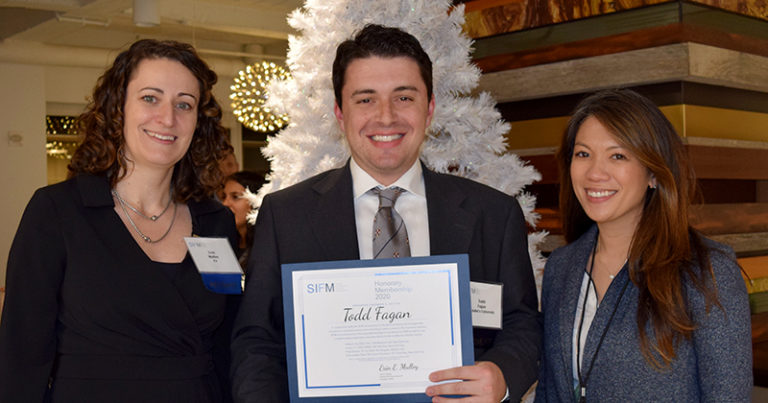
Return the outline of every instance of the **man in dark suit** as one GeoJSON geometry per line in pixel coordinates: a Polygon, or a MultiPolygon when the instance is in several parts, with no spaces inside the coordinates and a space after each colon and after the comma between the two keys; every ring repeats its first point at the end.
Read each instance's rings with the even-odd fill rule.
{"type": "Polygon", "coordinates": [[[233,381],[236,400],[248,402],[287,401],[288,391],[286,370],[280,265],[290,263],[374,258],[371,234],[379,198],[369,190],[395,186],[403,190],[393,206],[405,223],[411,256],[469,253],[471,281],[503,283],[502,329],[474,329],[476,364],[433,372],[430,376],[432,382],[458,378],[465,381],[427,387],[426,394],[440,402],[442,395],[460,394],[477,396],[477,401],[498,402],[507,397],[518,401],[537,377],[541,332],[534,281],[527,249],[527,235],[522,211],[514,198],[470,180],[433,172],[422,165],[418,158],[434,109],[431,61],[414,37],[398,29],[368,25],[354,39],[343,42],[338,48],[333,68],[333,81],[336,98],[335,115],[351,149],[352,158],[344,167],[326,172],[265,197],[256,223],[254,244],[248,266],[246,290],[234,330],[233,349],[233,381]]]}

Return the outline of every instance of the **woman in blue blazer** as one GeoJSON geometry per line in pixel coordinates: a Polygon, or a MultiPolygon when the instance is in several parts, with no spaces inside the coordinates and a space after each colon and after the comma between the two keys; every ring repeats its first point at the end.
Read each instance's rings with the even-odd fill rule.
{"type": "Polygon", "coordinates": [[[606,90],[582,100],[572,116],[558,153],[561,178],[560,203],[567,246],[554,250],[546,265],[543,286],[544,346],[539,384],[536,390],[536,402],[585,401],[627,402],[632,401],[749,401],[752,385],[750,316],[745,286],[731,249],[707,239],[689,226],[688,207],[695,190],[695,179],[683,145],[671,124],[651,101],[630,90],[606,90]]]}

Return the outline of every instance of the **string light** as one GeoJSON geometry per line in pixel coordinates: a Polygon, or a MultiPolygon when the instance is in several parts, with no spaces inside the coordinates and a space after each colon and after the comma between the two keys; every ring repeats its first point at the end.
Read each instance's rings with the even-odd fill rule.
{"type": "Polygon", "coordinates": [[[73,135],[77,135],[77,128],[76,123],[77,117],[73,116],[68,116],[46,115],[46,130],[47,134],[52,135],[66,134],[73,135]]]}
{"type": "Polygon", "coordinates": [[[46,141],[46,154],[50,157],[62,159],[71,159],[74,152],[77,147],[77,142],[59,141],[46,141]]]}
{"type": "Polygon", "coordinates": [[[46,134],[50,136],[46,144],[46,153],[49,157],[70,160],[78,144],[77,139],[77,117],[73,116],[66,116],[46,115],[46,134]],[[70,135],[72,140],[67,140],[70,135]]]}
{"type": "Polygon", "coordinates": [[[274,63],[264,61],[247,66],[245,70],[240,71],[234,79],[234,83],[230,88],[233,111],[239,122],[255,131],[268,133],[277,131],[287,125],[289,117],[285,114],[274,114],[270,109],[264,105],[268,97],[266,86],[269,82],[275,79],[285,80],[290,78],[290,74],[274,63]]]}

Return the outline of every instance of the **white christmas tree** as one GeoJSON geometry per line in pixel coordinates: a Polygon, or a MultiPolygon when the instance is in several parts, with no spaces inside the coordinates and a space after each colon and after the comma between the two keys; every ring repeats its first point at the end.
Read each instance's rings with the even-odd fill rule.
{"type": "MultiPolygon", "coordinates": [[[[477,86],[481,71],[471,63],[470,54],[472,41],[461,29],[464,19],[464,5],[453,7],[450,0],[307,0],[303,8],[293,11],[287,22],[302,35],[290,37],[287,64],[293,79],[271,82],[267,88],[269,95],[268,106],[278,113],[288,113],[290,125],[275,136],[262,151],[271,163],[272,172],[268,177],[268,183],[252,198],[256,206],[266,194],[289,186],[326,170],[342,166],[350,156],[348,146],[333,114],[334,96],[331,79],[332,64],[338,44],[350,38],[365,25],[371,23],[400,28],[416,37],[433,62],[433,83],[436,106],[432,123],[422,153],[422,159],[432,170],[463,176],[488,185],[517,198],[529,223],[534,227],[539,217],[534,211],[535,197],[523,191],[523,187],[542,177],[534,168],[526,165],[514,154],[505,153],[505,135],[509,130],[509,124],[503,121],[490,94],[469,95],[477,86]]],[[[540,232],[529,235],[530,254],[539,289],[543,260],[536,247],[547,233],[540,232]]],[[[249,218],[255,220],[256,211],[249,218]]]]}

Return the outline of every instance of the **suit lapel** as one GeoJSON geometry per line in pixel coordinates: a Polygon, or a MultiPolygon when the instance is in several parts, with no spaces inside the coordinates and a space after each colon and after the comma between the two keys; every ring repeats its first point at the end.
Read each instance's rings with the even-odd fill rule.
{"type": "Polygon", "coordinates": [[[454,254],[469,251],[476,220],[474,215],[460,206],[466,197],[465,191],[457,186],[452,182],[422,165],[426,192],[430,242],[430,255],[454,254]]]}
{"type": "Polygon", "coordinates": [[[316,209],[309,214],[310,226],[321,248],[326,260],[354,260],[359,259],[359,250],[356,225],[351,175],[348,162],[344,167],[331,172],[324,178],[314,185],[313,189],[317,197],[316,209]]]}

